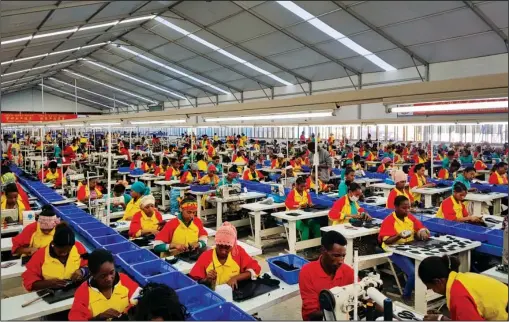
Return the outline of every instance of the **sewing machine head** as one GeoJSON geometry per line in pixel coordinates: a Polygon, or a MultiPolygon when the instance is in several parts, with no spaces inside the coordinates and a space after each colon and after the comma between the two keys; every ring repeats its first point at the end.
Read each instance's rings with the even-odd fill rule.
{"type": "Polygon", "coordinates": [[[1,211],[1,218],[2,222],[6,221],[8,223],[17,223],[19,219],[18,214],[18,209],[5,209],[1,211]]]}
{"type": "Polygon", "coordinates": [[[234,195],[238,195],[242,192],[241,185],[239,184],[228,184],[218,187],[219,195],[223,198],[227,198],[234,195]]]}
{"type": "Polygon", "coordinates": [[[273,195],[277,195],[283,197],[285,196],[284,185],[282,184],[271,184],[271,194],[273,195]]]}

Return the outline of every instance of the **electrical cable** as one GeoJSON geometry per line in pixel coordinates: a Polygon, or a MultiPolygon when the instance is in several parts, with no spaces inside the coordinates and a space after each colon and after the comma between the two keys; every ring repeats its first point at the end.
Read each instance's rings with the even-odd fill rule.
{"type": "Polygon", "coordinates": [[[418,321],[422,321],[416,317],[412,312],[405,310],[404,310],[397,313],[397,317],[398,317],[405,320],[418,321]]]}

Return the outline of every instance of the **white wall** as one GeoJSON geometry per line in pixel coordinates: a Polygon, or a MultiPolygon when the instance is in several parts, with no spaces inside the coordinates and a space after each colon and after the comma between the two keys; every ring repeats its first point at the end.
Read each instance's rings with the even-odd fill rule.
{"type": "MultiPolygon", "coordinates": [[[[18,92],[10,93],[1,97],[1,112],[32,112],[39,113],[43,112],[42,107],[41,91],[34,89],[29,89],[18,92]]],[[[70,100],[46,93],[44,95],[44,112],[76,113],[75,102],[70,100]]],[[[101,112],[100,110],[78,103],[78,114],[90,112],[95,113],[101,112]]]]}

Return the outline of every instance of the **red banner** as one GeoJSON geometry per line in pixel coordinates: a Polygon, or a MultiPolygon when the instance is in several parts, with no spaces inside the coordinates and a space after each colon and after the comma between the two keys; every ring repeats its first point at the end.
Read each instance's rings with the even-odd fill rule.
{"type": "Polygon", "coordinates": [[[1,113],[1,123],[17,123],[40,122],[44,122],[64,120],[74,119],[77,118],[77,114],[53,114],[31,113],[1,113]]]}

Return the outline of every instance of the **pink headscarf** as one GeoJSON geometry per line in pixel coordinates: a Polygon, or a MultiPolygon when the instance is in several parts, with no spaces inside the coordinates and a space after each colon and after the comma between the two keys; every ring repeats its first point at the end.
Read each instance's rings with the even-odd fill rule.
{"type": "Polygon", "coordinates": [[[393,177],[394,178],[394,182],[407,181],[407,174],[402,171],[402,170],[398,170],[394,172],[393,177]]]}
{"type": "Polygon", "coordinates": [[[60,219],[56,216],[39,216],[38,221],[40,228],[41,229],[48,230],[53,229],[60,223],[60,219]]]}
{"type": "Polygon", "coordinates": [[[226,245],[232,247],[232,255],[236,255],[237,251],[237,233],[236,229],[232,224],[228,222],[224,222],[221,227],[218,228],[215,237],[215,241],[217,245],[226,245]]]}

